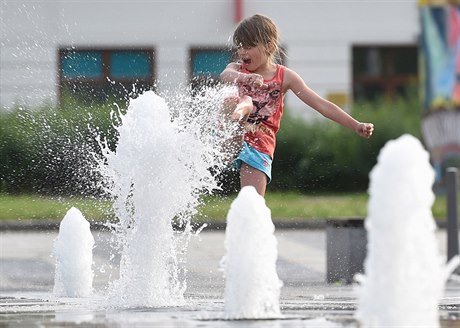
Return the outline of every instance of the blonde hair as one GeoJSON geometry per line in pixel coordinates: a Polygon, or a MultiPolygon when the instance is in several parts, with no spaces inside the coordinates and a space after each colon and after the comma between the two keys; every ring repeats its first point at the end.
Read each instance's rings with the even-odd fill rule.
{"type": "Polygon", "coordinates": [[[233,34],[233,43],[236,48],[243,47],[262,47],[273,62],[281,62],[282,56],[284,54],[279,44],[280,40],[278,29],[275,23],[269,18],[260,14],[256,14],[245,19],[238,25],[233,34]]]}

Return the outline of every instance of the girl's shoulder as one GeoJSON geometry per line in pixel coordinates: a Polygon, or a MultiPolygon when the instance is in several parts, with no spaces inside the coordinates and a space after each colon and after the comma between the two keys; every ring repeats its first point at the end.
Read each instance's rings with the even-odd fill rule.
{"type": "Polygon", "coordinates": [[[275,75],[277,76],[281,76],[283,80],[284,81],[286,77],[286,73],[290,70],[287,67],[281,64],[276,64],[276,70],[275,75]]]}
{"type": "Polygon", "coordinates": [[[286,68],[285,66],[280,64],[276,64],[275,69],[272,80],[274,79],[284,81],[285,77],[285,72],[286,68]]]}
{"type": "Polygon", "coordinates": [[[288,75],[292,75],[292,73],[296,73],[294,71],[286,66],[279,64],[278,65],[279,69],[283,70],[283,72],[285,76],[288,75]]]}
{"type": "Polygon", "coordinates": [[[292,88],[293,84],[299,83],[300,80],[302,80],[300,76],[293,70],[289,68],[284,66],[283,83],[283,88],[286,91],[292,88]]]}

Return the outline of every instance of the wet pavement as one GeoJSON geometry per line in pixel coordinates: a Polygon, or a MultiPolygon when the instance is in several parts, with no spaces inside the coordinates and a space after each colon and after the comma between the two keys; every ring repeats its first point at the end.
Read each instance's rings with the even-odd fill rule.
{"type": "MultiPolygon", "coordinates": [[[[93,253],[94,267],[94,296],[89,298],[55,298],[52,294],[54,282],[54,259],[51,255],[57,231],[0,231],[0,327],[235,327],[358,327],[353,315],[357,305],[357,293],[352,285],[326,284],[326,234],[324,229],[283,229],[276,232],[278,243],[278,257],[277,268],[279,277],[284,283],[280,299],[282,318],[270,320],[224,320],[223,307],[224,277],[218,265],[224,253],[224,232],[220,230],[204,231],[190,240],[187,255],[187,287],[184,304],[169,307],[120,309],[103,308],[104,291],[109,281],[115,280],[118,276],[117,257],[111,259],[110,232],[93,231],[96,245],[93,253]]],[[[442,327],[460,327],[460,276],[455,276],[447,284],[445,292],[440,304],[440,321],[442,327]]],[[[441,254],[446,254],[446,234],[444,229],[438,229],[437,236],[441,254]]]]}

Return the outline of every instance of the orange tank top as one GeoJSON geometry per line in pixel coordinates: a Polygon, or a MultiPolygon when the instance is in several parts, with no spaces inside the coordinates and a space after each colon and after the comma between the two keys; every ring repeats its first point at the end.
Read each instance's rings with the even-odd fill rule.
{"type": "MultiPolygon", "coordinates": [[[[239,97],[245,95],[252,97],[253,109],[248,118],[245,128],[244,140],[251,146],[259,151],[268,155],[273,158],[276,141],[276,134],[279,129],[284,105],[283,100],[284,96],[282,93],[282,85],[284,77],[285,67],[281,65],[277,65],[276,73],[272,79],[268,80],[264,80],[264,87],[260,88],[252,87],[246,84],[238,84],[239,97]]],[[[248,71],[242,70],[243,73],[251,73],[248,71]]]]}

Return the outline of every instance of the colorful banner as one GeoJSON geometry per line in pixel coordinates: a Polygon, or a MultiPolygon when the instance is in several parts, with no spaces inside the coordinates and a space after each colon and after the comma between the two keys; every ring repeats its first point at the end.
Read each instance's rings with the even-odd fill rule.
{"type": "Polygon", "coordinates": [[[420,1],[420,15],[422,31],[421,42],[421,74],[422,87],[424,95],[424,108],[429,112],[441,109],[460,109],[460,5],[455,1],[420,1]]]}

